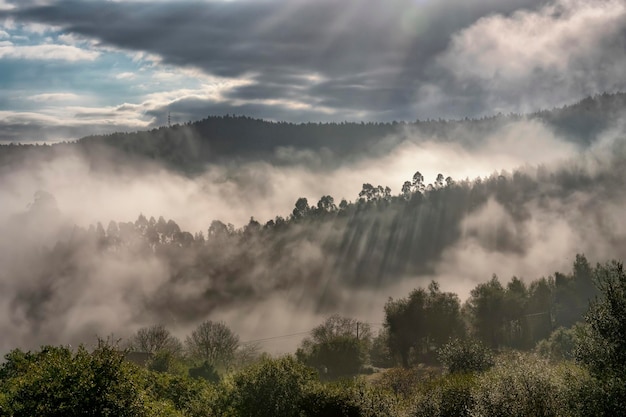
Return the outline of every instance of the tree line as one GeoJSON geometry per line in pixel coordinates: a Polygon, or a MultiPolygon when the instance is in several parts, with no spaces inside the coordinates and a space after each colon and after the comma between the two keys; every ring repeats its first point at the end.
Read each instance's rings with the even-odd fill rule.
{"type": "Polygon", "coordinates": [[[211,116],[199,121],[142,131],[89,136],[74,142],[45,145],[12,144],[0,146],[0,167],[7,165],[23,165],[33,158],[50,159],[67,151],[75,151],[87,158],[93,168],[109,168],[102,155],[107,155],[117,162],[126,157],[130,163],[141,161],[158,162],[172,169],[192,175],[201,172],[206,164],[235,159],[257,159],[270,160],[274,163],[290,163],[277,156],[277,150],[282,148],[318,150],[326,149],[339,159],[350,157],[358,149],[366,149],[371,153],[375,148],[374,144],[391,135],[402,135],[406,129],[418,131],[425,137],[436,137],[444,141],[455,140],[459,129],[469,133],[471,137],[481,138],[509,123],[525,119],[542,121],[573,142],[589,146],[601,132],[619,119],[626,104],[626,93],[603,93],[571,105],[524,115],[514,114],[504,115],[500,114],[473,120],[429,120],[378,122],[300,123],[274,122],[233,115],[211,116]]]}
{"type": "MultiPolygon", "coordinates": [[[[130,342],[157,353],[145,368],[124,360],[124,351],[110,341],[100,340],[95,349],[46,346],[35,352],[11,351],[0,366],[0,413],[11,417],[38,415],[43,416],[113,415],[118,416],[275,416],[493,416],[605,416],[620,415],[625,397],[626,342],[622,334],[626,321],[626,273],[621,262],[613,261],[590,269],[598,296],[589,305],[583,321],[572,327],[571,361],[545,354],[556,349],[539,349],[539,354],[522,353],[518,350],[496,351],[485,346],[494,339],[486,337],[475,327],[468,328],[469,334],[462,338],[450,336],[463,330],[453,326],[447,339],[435,326],[424,326],[425,322],[439,318],[447,322],[455,320],[456,313],[422,319],[428,310],[458,312],[459,306],[454,294],[442,293],[434,282],[428,289],[418,289],[402,300],[389,300],[385,308],[388,348],[392,351],[397,348],[395,317],[403,315],[403,306],[414,305],[414,327],[423,330],[406,338],[416,353],[423,353],[438,344],[437,359],[443,368],[426,370],[418,366],[390,369],[372,383],[361,378],[327,382],[329,370],[306,366],[321,360],[336,372],[350,366],[358,356],[346,354],[367,345],[371,335],[368,328],[351,319],[333,316],[314,329],[294,356],[288,355],[278,358],[260,357],[235,370],[217,376],[208,359],[201,367],[184,369],[163,365],[163,352],[176,353],[182,345],[160,325],[139,330],[130,342]]],[[[221,349],[230,350],[236,340],[223,324],[204,322],[184,341],[189,352],[216,359],[215,352],[221,349]],[[219,344],[210,348],[202,345],[207,339],[219,344]]],[[[555,338],[556,332],[543,342],[563,348],[566,344],[555,338]]],[[[581,255],[574,267],[574,274],[584,259],[581,255]]],[[[330,373],[333,378],[347,374],[330,373]]],[[[493,285],[494,280],[480,285],[493,285]]]]}

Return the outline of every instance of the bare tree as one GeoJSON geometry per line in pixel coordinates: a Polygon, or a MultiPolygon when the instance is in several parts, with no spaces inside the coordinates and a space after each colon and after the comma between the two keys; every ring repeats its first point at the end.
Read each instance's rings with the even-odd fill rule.
{"type": "Polygon", "coordinates": [[[186,339],[185,343],[187,352],[190,357],[206,361],[215,366],[229,366],[232,362],[234,358],[235,352],[239,345],[239,337],[234,333],[222,322],[205,321],[198,326],[186,339]]]}
{"type": "Polygon", "coordinates": [[[144,352],[155,353],[161,351],[167,351],[176,354],[180,354],[182,351],[182,344],[179,339],[174,336],[162,325],[154,325],[152,326],[139,329],[135,335],[130,339],[130,347],[135,350],[144,352]]]}

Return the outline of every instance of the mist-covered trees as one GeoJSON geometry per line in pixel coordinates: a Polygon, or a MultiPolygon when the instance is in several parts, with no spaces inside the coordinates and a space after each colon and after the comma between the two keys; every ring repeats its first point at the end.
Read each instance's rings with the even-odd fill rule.
{"type": "MultiPolygon", "coordinates": [[[[332,196],[324,195],[312,206],[304,196],[296,200],[292,213],[284,217],[278,216],[262,225],[254,219],[239,228],[221,221],[207,219],[206,235],[185,231],[172,219],[140,215],[136,222],[109,222],[85,229],[78,227],[71,229],[53,245],[28,254],[28,265],[47,265],[27,274],[33,280],[43,283],[56,278],[75,283],[96,280],[103,265],[133,265],[132,271],[139,271],[138,278],[154,284],[154,297],[137,297],[136,307],[154,315],[156,322],[167,320],[161,313],[167,310],[177,318],[190,321],[209,315],[213,310],[243,300],[256,301],[271,296],[276,289],[303,288],[319,305],[320,311],[331,313],[330,308],[353,289],[374,289],[392,285],[407,277],[431,274],[437,266],[458,269],[458,265],[440,263],[446,250],[458,250],[457,243],[470,240],[482,249],[503,253],[523,254],[525,249],[529,218],[525,202],[559,198],[569,192],[571,182],[588,184],[593,178],[576,179],[582,174],[565,172],[541,177],[525,171],[512,174],[502,173],[478,180],[441,181],[442,175],[427,179],[417,174],[417,180],[431,183],[421,192],[414,188],[412,179],[404,193],[394,195],[384,186],[365,185],[365,194],[352,196],[355,202],[344,200],[337,206],[332,196]],[[496,225],[482,217],[494,208],[504,219],[496,225]],[[346,291],[327,291],[319,282],[332,282],[346,291]],[[167,276],[152,280],[153,271],[143,265],[151,265],[167,276]]],[[[507,283],[502,283],[508,309],[502,320],[499,339],[487,343],[527,348],[559,326],[569,327],[585,310],[586,300],[594,294],[587,268],[581,258],[575,272],[548,277],[544,283],[529,284],[535,277],[523,277],[526,284],[508,288],[507,283]]],[[[35,299],[43,284],[26,287],[20,300],[35,299]]],[[[40,317],[46,310],[40,302],[27,307],[31,317],[40,317]]],[[[480,332],[480,316],[473,319],[474,330],[480,332]]],[[[53,290],[49,296],[51,301],[64,295],[53,290]]]]}

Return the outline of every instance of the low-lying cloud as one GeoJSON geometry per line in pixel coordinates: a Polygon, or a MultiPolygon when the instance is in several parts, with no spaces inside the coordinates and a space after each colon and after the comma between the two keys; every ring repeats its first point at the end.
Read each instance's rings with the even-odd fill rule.
{"type": "MultiPolygon", "coordinates": [[[[590,188],[575,182],[569,188],[555,180],[540,181],[543,174],[549,179],[569,170],[593,179],[619,165],[621,130],[609,131],[585,154],[538,121],[509,122],[484,138],[469,137],[469,130],[460,129],[453,142],[411,130],[379,142],[380,149],[359,153],[342,164],[319,164],[319,159],[335,157],[328,151],[311,151],[297,157],[297,151],[282,149],[283,157],[299,158],[296,163],[247,162],[208,166],[204,173],[190,178],[155,165],[127,167],[115,160],[109,169],[92,169],[80,155],[68,152],[49,161],[29,164],[22,169],[2,172],[0,217],[6,234],[1,246],[0,322],[4,335],[0,351],[17,346],[31,348],[43,343],[76,343],[111,333],[124,338],[141,326],[162,322],[181,337],[189,333],[197,322],[208,319],[225,321],[246,341],[307,331],[333,312],[380,324],[387,297],[404,297],[411,289],[437,279],[443,288],[467,296],[472,287],[496,273],[505,281],[514,274],[530,281],[558,270],[567,272],[576,253],[585,252],[593,261],[620,256],[626,248],[626,227],[619,213],[626,200],[617,172],[590,188]],[[426,273],[388,278],[376,285],[342,281],[329,258],[342,255],[325,253],[324,238],[335,239],[342,234],[331,221],[310,235],[306,226],[294,226],[287,245],[276,259],[270,260],[262,245],[251,244],[246,276],[229,276],[222,282],[218,271],[208,268],[205,276],[178,276],[180,265],[192,267],[198,258],[176,255],[174,264],[133,247],[118,251],[106,251],[87,245],[76,252],[39,238],[40,226],[25,231],[16,221],[38,189],[54,194],[62,218],[84,227],[100,220],[106,230],[108,221],[132,222],[141,214],[175,220],[183,230],[205,232],[214,218],[244,226],[252,216],[263,222],[277,215],[288,216],[297,197],[307,197],[313,205],[321,195],[333,195],[337,204],[342,197],[355,201],[363,183],[390,185],[397,196],[401,184],[419,170],[431,183],[439,171],[459,181],[490,175],[503,169],[503,181],[522,181],[510,189],[519,192],[503,202],[491,198],[479,207],[469,207],[461,223],[459,239],[430,261],[426,273]],[[282,276],[275,266],[298,272],[284,282],[277,279],[282,276]],[[513,169],[522,166],[529,179],[509,175],[513,169]],[[223,298],[213,308],[203,297],[223,298]],[[76,269],[66,271],[57,267],[68,264],[76,269]]],[[[380,221],[364,225],[363,241],[354,241],[362,248],[388,220],[382,212],[380,221]]],[[[208,254],[207,263],[215,262],[215,270],[229,263],[229,259],[215,260],[209,256],[232,256],[232,262],[239,260],[233,252],[208,254]]],[[[277,346],[267,344],[266,349],[276,352],[292,349],[299,342],[297,336],[277,346]]]]}

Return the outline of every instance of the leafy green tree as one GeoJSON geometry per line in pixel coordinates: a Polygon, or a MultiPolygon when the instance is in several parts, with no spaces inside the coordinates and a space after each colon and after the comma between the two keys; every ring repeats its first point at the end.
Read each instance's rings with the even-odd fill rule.
{"type": "Polygon", "coordinates": [[[426,387],[416,397],[414,408],[411,413],[411,417],[468,417],[472,416],[472,409],[474,405],[474,400],[472,394],[472,390],[474,383],[474,379],[473,375],[452,374],[440,377],[426,385],[426,387]]]}
{"type": "Polygon", "coordinates": [[[407,298],[398,299],[398,300],[389,299],[384,308],[385,312],[385,327],[389,333],[388,343],[390,352],[395,355],[400,357],[401,364],[406,368],[409,366],[409,357],[411,350],[416,347],[421,348],[422,341],[426,332],[426,291],[420,288],[412,291],[407,298]]]}
{"type": "Polygon", "coordinates": [[[316,368],[320,373],[322,377],[329,378],[335,378],[357,374],[366,361],[366,350],[360,342],[355,338],[343,336],[338,336],[334,338],[317,344],[313,344],[305,348],[300,348],[296,353],[297,358],[307,365],[316,368]]]}
{"type": "Polygon", "coordinates": [[[373,337],[369,355],[371,363],[374,366],[384,368],[389,368],[394,366],[394,362],[393,357],[389,349],[389,334],[388,330],[383,328],[374,339],[373,337]]]}
{"type": "Polygon", "coordinates": [[[535,351],[540,355],[553,361],[557,361],[570,360],[574,359],[576,346],[577,346],[582,335],[588,331],[585,325],[580,323],[568,329],[560,327],[553,331],[548,338],[540,341],[535,348],[535,351]]]}
{"type": "Polygon", "coordinates": [[[319,342],[327,341],[339,336],[352,337],[363,341],[369,343],[371,336],[371,331],[370,326],[366,323],[362,323],[355,319],[334,314],[328,317],[323,323],[316,327],[311,332],[312,341],[319,342]]]}
{"type": "Polygon", "coordinates": [[[573,264],[572,273],[568,275],[561,274],[559,273],[555,274],[555,320],[557,326],[570,327],[577,322],[582,320],[588,309],[590,301],[598,294],[598,290],[595,285],[593,276],[594,272],[592,267],[584,255],[577,254],[573,264]]]}
{"type": "Polygon", "coordinates": [[[586,364],[596,374],[602,376],[614,375],[626,380],[626,273],[621,262],[614,261],[604,265],[598,265],[595,270],[595,279],[601,294],[596,300],[591,303],[586,319],[589,326],[589,331],[581,341],[580,345],[576,352],[577,359],[586,364]]]}
{"type": "Polygon", "coordinates": [[[545,278],[538,279],[540,280],[533,281],[529,287],[529,292],[526,316],[530,343],[533,345],[540,340],[547,338],[551,334],[554,329],[552,320],[554,285],[552,281],[545,278]]]}
{"type": "Polygon", "coordinates": [[[217,371],[214,366],[209,363],[208,361],[204,361],[200,366],[190,368],[188,373],[191,378],[200,378],[212,382],[219,382],[220,377],[217,371]]]}
{"type": "Polygon", "coordinates": [[[492,348],[496,348],[503,344],[504,340],[503,336],[505,319],[505,290],[495,274],[491,280],[486,283],[481,283],[471,291],[470,296],[466,303],[466,308],[468,312],[473,332],[476,337],[492,348]]]}
{"type": "Polygon", "coordinates": [[[334,315],[329,317],[326,321],[312,330],[310,338],[306,338],[296,353],[297,358],[309,366],[316,368],[324,377],[333,378],[356,374],[367,361],[367,355],[371,341],[371,332],[369,326],[354,319],[334,315]]]}
{"type": "Polygon", "coordinates": [[[485,346],[480,341],[473,339],[454,339],[440,348],[438,352],[439,360],[449,373],[460,373],[483,372],[490,368],[494,365],[494,359],[492,351],[485,346]]]}
{"type": "Polygon", "coordinates": [[[178,414],[173,414],[164,406],[168,403],[171,403],[174,409],[181,413],[180,416],[191,417],[201,417],[206,416],[221,415],[217,399],[219,386],[209,383],[202,379],[195,378],[179,375],[174,375],[163,373],[152,373],[146,380],[146,386],[147,390],[151,395],[159,400],[157,407],[163,417],[167,417],[178,414]]]}
{"type": "Polygon", "coordinates": [[[266,359],[235,374],[232,378],[232,390],[230,394],[230,406],[236,416],[243,416],[273,417],[275,416],[300,417],[302,408],[302,402],[311,386],[316,380],[314,371],[289,356],[277,359],[266,359]]]}
{"type": "Polygon", "coordinates": [[[385,327],[389,333],[388,343],[390,352],[399,357],[403,366],[408,367],[411,352],[424,359],[429,359],[430,355],[451,337],[458,337],[464,335],[464,325],[460,309],[460,302],[456,294],[442,292],[436,282],[432,282],[429,286],[427,291],[421,288],[412,291],[407,298],[397,300],[389,299],[385,306],[385,327]]]}
{"type": "Polygon", "coordinates": [[[427,317],[428,319],[426,324],[429,349],[438,347],[444,344],[452,337],[460,337],[465,335],[465,327],[461,313],[460,300],[456,294],[449,292],[442,292],[438,283],[434,281],[429,284],[428,290],[427,307],[427,317]]]}
{"type": "Polygon", "coordinates": [[[178,375],[186,374],[188,370],[188,365],[180,354],[181,353],[176,353],[166,350],[160,350],[153,354],[150,360],[147,364],[149,370],[161,373],[168,373],[178,375]]]}
{"type": "Polygon", "coordinates": [[[102,341],[91,354],[82,345],[74,353],[68,347],[56,347],[46,346],[36,353],[13,351],[5,357],[6,361],[0,368],[2,391],[6,393],[9,408],[4,415],[16,417],[37,416],[44,417],[51,416],[125,416],[132,417],[149,415],[149,408],[142,388],[143,380],[138,368],[124,360],[124,355],[116,348],[102,341]]]}
{"type": "Polygon", "coordinates": [[[529,294],[525,283],[517,277],[513,277],[507,285],[504,297],[504,340],[507,346],[519,349],[530,347],[531,343],[528,328],[528,323],[526,315],[529,294]]]}

